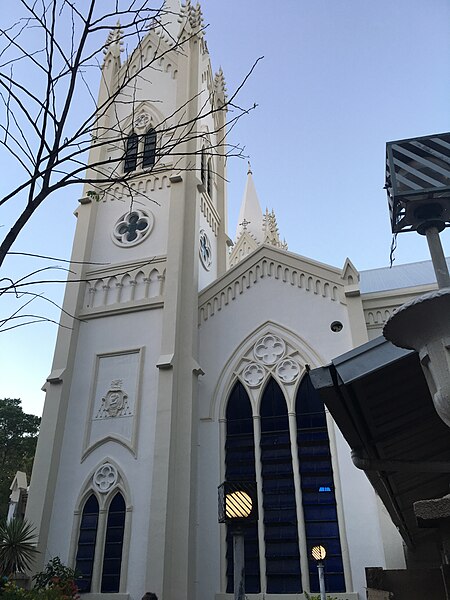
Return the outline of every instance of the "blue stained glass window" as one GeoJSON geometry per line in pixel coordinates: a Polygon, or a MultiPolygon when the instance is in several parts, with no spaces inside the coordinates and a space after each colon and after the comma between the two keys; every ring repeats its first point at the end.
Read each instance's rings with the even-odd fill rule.
{"type": "Polygon", "coordinates": [[[143,157],[142,164],[143,168],[151,168],[154,166],[156,157],[156,133],[152,128],[144,135],[144,140],[143,157]]]}
{"type": "Polygon", "coordinates": [[[207,177],[206,186],[208,195],[212,198],[213,177],[212,172],[212,160],[210,157],[207,163],[207,174],[206,172],[207,177]]]}
{"type": "Polygon", "coordinates": [[[101,592],[117,593],[120,589],[120,576],[122,557],[122,551],[126,511],[125,502],[119,491],[114,497],[109,507],[105,543],[101,588],[101,592]]]}
{"type": "Polygon", "coordinates": [[[201,180],[204,185],[206,182],[206,152],[204,148],[203,148],[201,152],[201,180]]]}
{"type": "Polygon", "coordinates": [[[81,519],[76,559],[76,570],[80,575],[76,582],[80,593],[85,593],[90,592],[91,587],[97,531],[99,512],[99,505],[96,497],[92,493],[87,500],[84,506],[81,519]]]}
{"type": "MultiPolygon", "coordinates": [[[[255,470],[255,455],[252,412],[250,402],[246,392],[242,384],[237,381],[230,395],[227,406],[226,415],[227,422],[226,429],[226,445],[225,452],[226,474],[226,481],[255,481],[256,477],[255,470]]],[[[247,593],[260,593],[260,581],[258,531],[257,522],[242,524],[244,535],[245,579],[245,588],[247,593]]],[[[232,593],[234,588],[233,581],[233,551],[232,534],[229,527],[227,527],[227,593],[232,593]]]]}
{"type": "Polygon", "coordinates": [[[262,468],[266,569],[267,593],[302,593],[296,507],[287,407],[282,391],[274,379],[270,379],[265,389],[261,403],[261,458],[262,468]]]}
{"type": "Polygon", "coordinates": [[[138,143],[138,138],[137,134],[133,133],[127,138],[126,144],[124,164],[124,172],[127,173],[136,169],[137,165],[138,143]]]}
{"type": "MultiPolygon", "coordinates": [[[[300,386],[296,401],[297,436],[305,525],[308,550],[316,545],[323,545],[326,549],[325,571],[326,589],[330,592],[345,592],[345,586],[336,505],[331,458],[324,406],[319,394],[315,391],[308,377],[305,377],[300,386]]],[[[312,591],[319,591],[316,562],[309,556],[310,585],[312,591]]]]}

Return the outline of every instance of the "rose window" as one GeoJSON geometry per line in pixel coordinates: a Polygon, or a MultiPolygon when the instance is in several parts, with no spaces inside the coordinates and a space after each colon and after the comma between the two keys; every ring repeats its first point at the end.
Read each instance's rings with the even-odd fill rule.
{"type": "Polygon", "coordinates": [[[256,359],[267,365],[274,365],[285,353],[286,347],[284,341],[277,336],[270,334],[260,339],[255,345],[254,350],[254,355],[256,359]]]}
{"type": "Polygon", "coordinates": [[[113,240],[116,244],[123,246],[131,246],[140,243],[151,231],[153,224],[153,216],[149,213],[139,210],[132,210],[134,211],[122,215],[118,221],[117,221],[112,234],[113,240]]]}
{"type": "Polygon", "coordinates": [[[99,492],[104,493],[108,492],[116,483],[118,478],[117,469],[113,465],[109,463],[105,463],[97,469],[93,477],[93,481],[94,485],[99,492]]]}
{"type": "Polygon", "coordinates": [[[205,231],[201,229],[200,233],[199,248],[199,253],[201,261],[205,269],[208,270],[210,269],[212,262],[212,251],[210,241],[205,231]]]}

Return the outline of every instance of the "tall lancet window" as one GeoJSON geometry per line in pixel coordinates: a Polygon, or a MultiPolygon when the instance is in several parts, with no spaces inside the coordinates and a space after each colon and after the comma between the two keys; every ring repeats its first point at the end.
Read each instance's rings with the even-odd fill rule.
{"type": "Polygon", "coordinates": [[[213,182],[212,163],[212,158],[209,158],[208,162],[207,163],[207,171],[206,175],[207,177],[206,186],[206,190],[211,199],[212,197],[213,182]]]}
{"type": "Polygon", "coordinates": [[[133,132],[126,140],[126,144],[124,162],[124,172],[127,173],[132,171],[137,168],[137,163],[138,151],[139,139],[137,135],[133,132]]]}
{"type": "Polygon", "coordinates": [[[91,586],[97,535],[97,531],[99,514],[99,505],[97,499],[94,494],[91,494],[84,505],[80,525],[77,551],[76,558],[76,571],[81,575],[77,582],[77,586],[82,593],[91,591],[91,586]]]}
{"type": "Polygon", "coordinates": [[[265,544],[267,593],[302,593],[296,504],[287,406],[283,393],[274,379],[270,379],[263,394],[260,411],[261,419],[261,450],[265,544]]]}
{"type": "Polygon", "coordinates": [[[308,376],[301,382],[296,401],[297,437],[304,514],[309,561],[309,575],[311,590],[319,591],[317,566],[310,556],[310,549],[316,545],[323,545],[327,552],[325,566],[326,590],[332,592],[345,592],[345,585],[336,506],[335,489],[325,411],[323,403],[319,395],[312,386],[308,376]]]}
{"type": "Polygon", "coordinates": [[[144,138],[143,157],[142,164],[143,168],[151,168],[154,166],[156,157],[156,133],[154,129],[150,129],[145,135],[144,138]]]}
{"type": "Polygon", "coordinates": [[[108,513],[103,562],[103,566],[101,588],[101,592],[117,593],[120,589],[120,578],[125,521],[126,509],[124,500],[119,491],[114,497],[110,505],[108,513]]]}
{"type": "MultiPolygon", "coordinates": [[[[256,481],[255,464],[255,453],[253,423],[252,411],[249,399],[242,384],[237,381],[230,395],[227,406],[226,415],[226,445],[225,449],[226,481],[256,481]]],[[[245,551],[245,590],[250,593],[259,593],[260,587],[259,553],[258,544],[258,528],[257,523],[244,524],[245,551]]],[[[231,533],[228,528],[227,533],[227,593],[233,593],[233,546],[231,533]]]]}
{"type": "Polygon", "coordinates": [[[206,171],[207,173],[206,167],[207,161],[205,148],[202,148],[201,155],[201,169],[200,173],[201,177],[201,182],[206,185],[206,177],[207,179],[206,171]]]}

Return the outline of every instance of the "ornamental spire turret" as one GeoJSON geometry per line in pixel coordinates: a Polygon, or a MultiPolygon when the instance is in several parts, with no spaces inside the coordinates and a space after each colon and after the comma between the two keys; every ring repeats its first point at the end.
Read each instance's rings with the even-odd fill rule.
{"type": "Polygon", "coordinates": [[[120,26],[120,22],[118,19],[116,26],[110,30],[103,50],[104,54],[104,65],[109,57],[111,57],[118,60],[120,65],[120,55],[123,50],[123,39],[122,41],[123,31],[120,26]]]}
{"type": "Polygon", "coordinates": [[[200,4],[198,3],[194,6],[191,2],[191,0],[187,0],[181,7],[180,16],[179,22],[182,23],[182,28],[186,29],[190,34],[194,34],[200,36],[198,37],[203,37],[203,29],[204,25],[202,12],[200,4]]]}
{"type": "Polygon", "coordinates": [[[221,66],[218,71],[214,77],[214,91],[216,95],[218,101],[221,106],[225,105],[227,100],[226,88],[226,84],[224,74],[221,66]]]}

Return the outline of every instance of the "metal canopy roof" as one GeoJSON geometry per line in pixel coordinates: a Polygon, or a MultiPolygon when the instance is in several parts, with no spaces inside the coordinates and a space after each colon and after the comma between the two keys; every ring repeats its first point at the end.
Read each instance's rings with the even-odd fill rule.
{"type": "Polygon", "coordinates": [[[310,375],[313,385],[320,393],[325,403],[351,448],[354,462],[365,470],[366,474],[385,505],[392,519],[409,547],[414,548],[429,539],[430,531],[418,528],[413,511],[413,503],[417,500],[441,497],[449,492],[450,470],[450,429],[441,421],[436,412],[416,352],[397,348],[381,337],[337,358],[328,366],[312,370],[310,375]]]}

